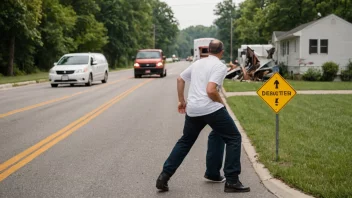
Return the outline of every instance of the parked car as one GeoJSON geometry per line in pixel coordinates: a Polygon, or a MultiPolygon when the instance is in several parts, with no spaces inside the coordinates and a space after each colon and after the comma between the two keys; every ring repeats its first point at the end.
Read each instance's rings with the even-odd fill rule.
{"type": "Polygon", "coordinates": [[[157,74],[161,76],[159,77],[164,77],[167,75],[167,71],[165,62],[166,58],[163,54],[163,51],[160,49],[142,49],[144,50],[139,50],[136,56],[134,63],[134,76],[135,78],[139,78],[143,75],[148,75],[157,74]]]}
{"type": "Polygon", "coordinates": [[[49,75],[49,79],[52,87],[58,87],[59,84],[70,84],[72,87],[75,84],[85,83],[87,86],[91,86],[93,82],[97,81],[101,81],[103,83],[107,83],[109,73],[109,69],[107,61],[104,55],[99,53],[74,53],[70,54],[66,54],[60,58],[58,62],[54,63],[54,67],[50,70],[49,75]]]}

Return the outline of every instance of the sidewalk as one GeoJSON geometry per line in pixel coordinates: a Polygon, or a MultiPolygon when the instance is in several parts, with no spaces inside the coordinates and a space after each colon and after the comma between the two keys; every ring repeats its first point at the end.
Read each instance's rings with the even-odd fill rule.
{"type": "MultiPolygon", "coordinates": [[[[315,95],[332,94],[352,94],[352,90],[303,90],[301,91],[297,91],[297,94],[308,95],[315,95]]],[[[226,97],[237,96],[258,96],[258,95],[255,91],[252,91],[248,92],[224,92],[224,93],[226,97]]]]}

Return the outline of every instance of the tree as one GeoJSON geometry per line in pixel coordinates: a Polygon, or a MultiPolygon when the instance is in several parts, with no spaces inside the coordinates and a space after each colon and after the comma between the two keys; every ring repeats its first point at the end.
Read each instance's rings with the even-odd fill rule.
{"type": "MultiPolygon", "coordinates": [[[[7,44],[1,48],[8,50],[7,60],[7,70],[6,74],[11,77],[14,73],[14,65],[15,59],[16,39],[28,40],[31,45],[40,44],[40,36],[39,32],[37,28],[40,23],[41,15],[41,7],[42,3],[41,0],[34,0],[30,1],[20,0],[15,1],[13,0],[4,0],[0,5],[0,26],[2,30],[0,35],[7,44]]],[[[29,50],[31,49],[27,47],[26,49],[29,49],[26,53],[26,55],[32,54],[34,50],[29,50]]]]}
{"type": "Polygon", "coordinates": [[[43,0],[43,14],[42,21],[39,27],[39,30],[41,34],[43,45],[39,47],[36,56],[36,61],[37,65],[41,68],[48,69],[52,66],[52,63],[65,53],[74,52],[77,48],[77,44],[72,36],[75,28],[77,17],[75,12],[71,6],[65,6],[59,3],[59,0],[43,0]]]}
{"type": "MultiPolygon", "coordinates": [[[[230,60],[229,59],[230,55],[231,37],[231,33],[232,35],[233,39],[232,41],[233,49],[238,45],[238,41],[236,39],[236,35],[234,31],[235,27],[233,27],[233,31],[231,32],[231,23],[235,24],[233,20],[237,18],[237,13],[235,4],[230,0],[224,0],[224,1],[217,4],[215,9],[214,12],[218,17],[214,22],[218,29],[218,39],[219,39],[223,42],[225,46],[225,50],[224,59],[230,60]]],[[[233,50],[233,52],[237,51],[233,50]]]]}
{"type": "Polygon", "coordinates": [[[111,67],[115,67],[120,64],[128,64],[131,56],[135,54],[137,49],[149,47],[152,45],[152,18],[150,17],[152,14],[152,8],[149,1],[143,0],[99,0],[97,1],[101,8],[101,12],[97,16],[99,21],[103,22],[108,31],[109,42],[103,49],[106,54],[111,67]]]}
{"type": "Polygon", "coordinates": [[[66,6],[72,6],[77,15],[77,18],[75,26],[75,30],[71,35],[74,39],[77,46],[77,50],[75,51],[82,52],[86,52],[95,51],[100,52],[102,48],[107,44],[108,40],[107,34],[107,30],[101,22],[97,21],[95,16],[100,12],[100,8],[95,0],[61,0],[62,4],[66,6]]]}
{"type": "Polygon", "coordinates": [[[264,8],[263,1],[259,0],[247,0],[240,4],[239,9],[239,18],[235,21],[236,30],[235,30],[238,36],[238,39],[241,44],[260,44],[267,43],[268,39],[267,41],[264,25],[265,20],[263,10],[264,8]]]}
{"type": "Polygon", "coordinates": [[[169,56],[171,56],[174,52],[173,48],[175,48],[177,33],[178,35],[178,23],[171,8],[165,3],[158,0],[154,0],[152,1],[153,13],[153,23],[155,26],[156,31],[155,48],[163,49],[165,53],[169,56]]]}

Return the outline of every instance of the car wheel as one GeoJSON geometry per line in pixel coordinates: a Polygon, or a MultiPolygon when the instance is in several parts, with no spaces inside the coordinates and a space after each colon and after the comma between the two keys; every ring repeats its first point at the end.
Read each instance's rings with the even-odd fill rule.
{"type": "Polygon", "coordinates": [[[103,78],[102,83],[107,83],[108,78],[108,74],[109,73],[105,72],[104,79],[103,78]]]}
{"type": "Polygon", "coordinates": [[[51,87],[58,87],[58,84],[51,84],[51,87]]]}
{"type": "Polygon", "coordinates": [[[137,78],[141,78],[141,75],[134,74],[134,77],[137,78]]]}
{"type": "Polygon", "coordinates": [[[75,86],[73,85],[75,84],[70,84],[71,87],[75,86]]]}
{"type": "Polygon", "coordinates": [[[91,86],[92,84],[93,78],[91,73],[88,80],[88,83],[87,81],[86,86],[91,86]]]}
{"type": "Polygon", "coordinates": [[[165,70],[164,78],[165,77],[167,76],[167,70],[165,70]]]}

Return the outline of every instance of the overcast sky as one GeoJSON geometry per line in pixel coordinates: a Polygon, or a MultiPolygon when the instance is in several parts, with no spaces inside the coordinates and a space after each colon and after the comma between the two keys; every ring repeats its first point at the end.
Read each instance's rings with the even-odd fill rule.
{"type": "MultiPolygon", "coordinates": [[[[182,29],[186,28],[193,25],[200,25],[209,26],[213,24],[213,21],[217,18],[214,14],[214,10],[217,3],[222,2],[222,0],[160,0],[165,2],[170,6],[171,6],[176,18],[179,22],[179,28],[182,29]]],[[[238,4],[244,0],[234,0],[232,1],[236,3],[237,6],[238,4]]]]}

